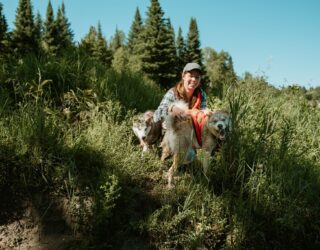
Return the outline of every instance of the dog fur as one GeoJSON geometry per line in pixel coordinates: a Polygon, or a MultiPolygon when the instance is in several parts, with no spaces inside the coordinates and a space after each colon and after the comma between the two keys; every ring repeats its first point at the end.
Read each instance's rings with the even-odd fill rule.
{"type": "Polygon", "coordinates": [[[152,145],[153,145],[160,139],[161,135],[161,123],[156,123],[153,121],[153,117],[154,111],[150,110],[147,111],[139,114],[134,117],[133,122],[132,129],[134,133],[139,140],[140,144],[142,147],[142,153],[148,152],[152,145]]]}
{"type": "MultiPolygon", "coordinates": [[[[214,110],[204,118],[204,121],[201,134],[202,145],[199,145],[191,116],[188,117],[184,120],[179,119],[170,112],[166,120],[166,125],[167,129],[161,144],[162,152],[161,160],[164,161],[169,155],[173,155],[173,163],[167,173],[168,183],[168,187],[171,188],[173,176],[176,171],[181,164],[185,163],[187,152],[193,148],[198,149],[202,148],[206,154],[202,159],[203,169],[208,169],[211,154],[218,144],[225,141],[227,132],[230,126],[230,116],[227,112],[220,110],[214,110]]],[[[174,104],[183,109],[187,109],[186,104],[179,102],[174,104]]],[[[196,110],[192,110],[192,116],[202,111],[196,110]]]]}

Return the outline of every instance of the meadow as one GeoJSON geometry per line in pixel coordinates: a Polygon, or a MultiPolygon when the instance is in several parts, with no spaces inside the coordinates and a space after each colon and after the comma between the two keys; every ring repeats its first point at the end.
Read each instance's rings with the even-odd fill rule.
{"type": "MultiPolygon", "coordinates": [[[[179,170],[179,178],[173,190],[168,190],[163,175],[170,165],[170,159],[163,164],[159,159],[159,150],[142,158],[139,145],[131,130],[132,116],[138,112],[156,108],[165,91],[141,74],[126,72],[117,72],[98,63],[83,55],[74,52],[64,57],[56,58],[28,56],[23,59],[2,62],[0,72],[0,189],[2,200],[0,204],[0,220],[2,226],[20,217],[27,204],[32,205],[44,218],[50,208],[58,207],[62,218],[75,236],[63,246],[67,249],[319,249],[320,245],[320,109],[309,104],[304,95],[294,89],[276,89],[260,78],[242,79],[226,84],[222,98],[218,98],[207,88],[209,107],[214,108],[220,107],[228,110],[232,117],[232,129],[227,142],[213,157],[210,168],[204,171],[197,160],[190,165],[179,170]]],[[[12,246],[19,246],[22,240],[12,246]]]]}

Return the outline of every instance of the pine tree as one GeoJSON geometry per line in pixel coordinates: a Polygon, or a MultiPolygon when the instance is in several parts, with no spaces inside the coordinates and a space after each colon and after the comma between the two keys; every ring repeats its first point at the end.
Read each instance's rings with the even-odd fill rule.
{"type": "Polygon", "coordinates": [[[118,28],[116,28],[115,34],[113,38],[111,39],[110,46],[111,50],[114,52],[118,49],[124,45],[125,35],[123,31],[118,30],[118,28]]]}
{"type": "Polygon", "coordinates": [[[34,21],[36,36],[38,46],[39,44],[39,49],[41,49],[41,44],[43,29],[43,24],[41,16],[39,12],[37,12],[37,14],[35,18],[35,21],[34,21]]]}
{"type": "Polygon", "coordinates": [[[112,54],[110,50],[108,48],[107,41],[104,36],[103,36],[100,22],[99,21],[97,28],[91,26],[87,35],[81,40],[80,47],[81,48],[86,51],[88,55],[96,60],[101,62],[108,66],[112,65],[111,64],[112,58],[112,54]]]}
{"type": "Polygon", "coordinates": [[[135,47],[138,41],[143,28],[142,24],[141,14],[140,16],[139,8],[137,7],[134,18],[134,20],[131,26],[128,36],[128,41],[127,43],[128,51],[133,54],[136,54],[135,47]]]}
{"type": "Polygon", "coordinates": [[[44,50],[48,53],[54,55],[57,53],[58,49],[58,45],[59,41],[58,42],[57,28],[54,17],[54,14],[52,6],[51,1],[49,0],[47,8],[46,17],[46,19],[44,23],[43,45],[44,50]]]}
{"type": "Polygon", "coordinates": [[[4,40],[5,37],[7,32],[8,27],[7,24],[6,19],[3,12],[3,6],[1,2],[0,3],[0,39],[1,41],[4,40]]]}
{"type": "Polygon", "coordinates": [[[128,54],[127,50],[124,49],[124,47],[119,47],[114,53],[113,55],[112,66],[113,69],[118,72],[124,72],[127,70],[128,60],[128,54]]]}
{"type": "Polygon", "coordinates": [[[32,11],[32,6],[30,0],[20,0],[16,13],[15,26],[13,33],[13,48],[19,52],[17,53],[24,54],[32,52],[37,52],[38,47],[35,27],[34,23],[34,19],[32,11]]]}
{"type": "Polygon", "coordinates": [[[88,34],[81,40],[80,47],[85,50],[85,51],[88,55],[92,56],[94,49],[97,38],[97,31],[95,27],[94,26],[90,26],[88,34]]]}
{"type": "Polygon", "coordinates": [[[181,27],[179,27],[178,32],[176,43],[177,51],[177,77],[180,77],[181,75],[182,70],[186,63],[188,62],[186,58],[186,45],[182,34],[182,30],[181,27]]]}
{"type": "MultiPolygon", "coordinates": [[[[171,48],[165,49],[168,44],[168,40],[167,42],[166,39],[170,39],[168,25],[163,18],[164,14],[158,1],[159,0],[151,0],[151,5],[148,9],[145,25],[138,43],[137,49],[142,61],[142,69],[147,76],[155,82],[162,86],[169,86],[173,80],[169,76],[172,72],[166,72],[168,69],[166,62],[172,60],[171,48]]],[[[169,42],[171,44],[171,39],[169,42]]],[[[174,45],[174,39],[173,42],[174,45]]]]}
{"type": "Polygon", "coordinates": [[[8,36],[7,32],[8,28],[7,24],[6,19],[3,13],[3,6],[1,2],[0,4],[0,50],[1,56],[2,54],[7,52],[8,40],[8,36]]]}
{"type": "Polygon", "coordinates": [[[142,72],[142,53],[144,46],[143,32],[144,28],[142,20],[140,14],[139,10],[137,7],[135,14],[134,20],[131,26],[128,36],[127,51],[128,49],[128,64],[127,66],[130,71],[138,73],[138,72],[142,72]]]}
{"type": "Polygon", "coordinates": [[[109,66],[111,65],[112,57],[111,51],[108,48],[107,41],[104,36],[103,37],[100,21],[98,24],[97,36],[96,39],[93,49],[92,57],[99,61],[100,61],[106,65],[109,66]]]}
{"type": "Polygon", "coordinates": [[[159,61],[159,69],[160,69],[158,74],[159,80],[163,87],[167,88],[172,86],[172,85],[176,79],[177,67],[177,58],[175,42],[175,36],[173,28],[171,24],[170,19],[165,19],[164,22],[165,25],[162,27],[162,31],[158,38],[159,46],[159,50],[160,54],[158,55],[159,61]]]}
{"type": "Polygon", "coordinates": [[[202,65],[202,58],[200,46],[199,33],[196,20],[195,18],[191,18],[190,22],[188,35],[187,42],[187,49],[186,60],[189,62],[195,62],[201,65],[202,65]]]}
{"type": "Polygon", "coordinates": [[[65,7],[64,2],[62,2],[61,7],[58,8],[56,21],[57,33],[59,44],[58,50],[61,52],[62,51],[65,49],[71,48],[73,44],[73,33],[70,27],[70,24],[66,16],[65,11],[65,7]]]}

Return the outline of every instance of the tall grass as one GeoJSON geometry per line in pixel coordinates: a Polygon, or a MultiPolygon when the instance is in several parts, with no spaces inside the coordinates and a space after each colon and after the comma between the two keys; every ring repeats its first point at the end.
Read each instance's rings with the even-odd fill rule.
{"type": "MultiPolygon", "coordinates": [[[[180,169],[176,187],[172,190],[167,190],[163,172],[168,169],[170,162],[161,163],[156,152],[141,158],[141,150],[131,131],[131,120],[135,112],[155,108],[164,92],[142,76],[128,72],[117,73],[77,53],[65,58],[42,58],[28,57],[19,62],[12,62],[2,68],[0,76],[0,178],[1,196],[12,203],[13,194],[24,193],[19,198],[31,198],[37,193],[44,193],[54,197],[63,196],[69,201],[68,212],[72,218],[72,223],[76,232],[82,233],[82,249],[101,248],[127,249],[131,243],[137,249],[300,249],[304,247],[315,250],[319,245],[319,227],[320,165],[319,110],[309,106],[303,96],[275,89],[258,81],[244,81],[226,89],[222,100],[209,96],[211,107],[222,107],[228,109],[232,118],[232,126],[228,140],[219,152],[215,152],[209,169],[204,171],[199,161],[180,169]]],[[[1,207],[1,219],[8,218],[8,206],[1,207]]]]}
{"type": "Polygon", "coordinates": [[[319,110],[313,110],[301,96],[290,96],[289,101],[287,96],[283,96],[267,86],[260,85],[256,86],[239,86],[236,93],[230,93],[229,101],[232,114],[238,128],[232,131],[232,139],[225,149],[228,154],[226,160],[228,166],[232,162],[238,162],[234,178],[231,170],[226,178],[232,178],[232,181],[241,179],[234,187],[241,187],[239,191],[232,188],[236,195],[240,195],[239,206],[246,204],[246,214],[242,215],[248,231],[246,237],[256,243],[262,240],[264,248],[300,248],[305,244],[304,239],[308,239],[311,249],[318,244],[316,234],[310,233],[317,228],[317,223],[311,224],[309,214],[302,212],[305,207],[315,215],[320,211],[315,204],[319,203],[319,161],[314,157],[316,149],[310,145],[310,140],[319,144],[319,137],[314,137],[319,130],[316,124],[319,119],[319,110]],[[230,157],[230,147],[236,147],[239,154],[234,157],[230,157]],[[247,95],[242,105],[236,105],[239,97],[247,95]],[[237,114],[244,114],[239,120],[237,114]],[[249,92],[248,88],[257,90],[249,92]],[[258,222],[254,221],[259,218],[258,222]]]}

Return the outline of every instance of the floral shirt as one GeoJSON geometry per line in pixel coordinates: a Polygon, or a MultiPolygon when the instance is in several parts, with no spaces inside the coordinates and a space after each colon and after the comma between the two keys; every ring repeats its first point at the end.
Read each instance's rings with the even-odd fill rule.
{"type": "MultiPolygon", "coordinates": [[[[155,111],[153,116],[154,122],[157,122],[164,119],[168,114],[168,109],[170,105],[174,102],[179,100],[180,99],[176,96],[175,95],[173,89],[171,89],[167,91],[167,92],[164,96],[159,106],[156,111],[155,111]]],[[[201,98],[200,106],[200,110],[205,110],[207,107],[207,100],[206,93],[200,87],[200,100],[201,98]]]]}

